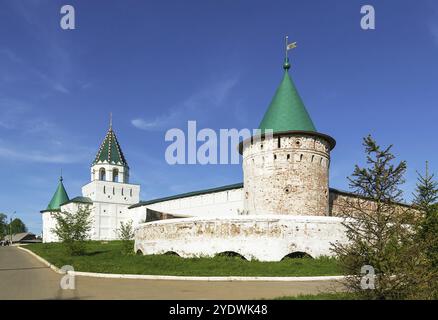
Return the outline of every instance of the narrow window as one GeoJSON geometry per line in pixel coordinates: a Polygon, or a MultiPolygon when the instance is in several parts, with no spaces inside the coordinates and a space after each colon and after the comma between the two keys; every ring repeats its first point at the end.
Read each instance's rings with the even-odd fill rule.
{"type": "Polygon", "coordinates": [[[277,147],[280,148],[281,148],[281,140],[279,136],[277,142],[277,147]]]}
{"type": "Polygon", "coordinates": [[[119,173],[118,169],[114,168],[116,169],[113,169],[113,180],[111,181],[115,182],[119,182],[119,173]]]}
{"type": "Polygon", "coordinates": [[[314,160],[314,155],[312,155],[311,161],[313,164],[314,160]]]}
{"type": "Polygon", "coordinates": [[[122,187],[121,191],[122,197],[124,194],[124,189],[122,187]]]}
{"type": "Polygon", "coordinates": [[[106,173],[104,168],[100,168],[99,171],[99,180],[104,181],[106,180],[106,173]]]}
{"type": "Polygon", "coordinates": [[[300,161],[304,160],[303,159],[303,154],[301,154],[300,157],[300,161]]]}
{"type": "Polygon", "coordinates": [[[277,155],[274,154],[274,160],[278,159],[277,158],[277,155]]]}
{"type": "Polygon", "coordinates": [[[115,187],[113,187],[113,195],[115,195],[115,187]]]}
{"type": "Polygon", "coordinates": [[[290,160],[290,154],[287,154],[287,160],[290,160]]]}
{"type": "Polygon", "coordinates": [[[130,197],[132,197],[132,189],[130,189],[130,197]]]}
{"type": "Polygon", "coordinates": [[[106,187],[104,185],[103,189],[103,193],[106,194],[106,187]]]}

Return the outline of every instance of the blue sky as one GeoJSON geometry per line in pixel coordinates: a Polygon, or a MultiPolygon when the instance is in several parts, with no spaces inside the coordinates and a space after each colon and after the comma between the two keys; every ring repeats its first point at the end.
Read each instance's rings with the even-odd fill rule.
{"type": "Polygon", "coordinates": [[[299,45],[291,55],[292,64],[291,75],[319,132],[331,135],[338,141],[332,154],[330,187],[349,189],[346,177],[351,174],[355,163],[363,163],[362,137],[370,133],[383,145],[394,144],[394,154],[408,162],[407,182],[404,188],[408,201],[415,184],[415,170],[423,170],[425,160],[429,160],[432,172],[438,172],[437,117],[438,81],[438,4],[434,1],[358,1],[350,0],[326,1],[142,1],[126,0],[108,1],[0,0],[0,160],[2,171],[0,189],[0,211],[9,214],[14,211],[35,232],[41,232],[41,210],[45,208],[56,188],[61,168],[70,198],[79,195],[81,186],[89,182],[89,167],[108,128],[109,112],[113,113],[114,128],[131,168],[131,181],[142,185],[141,198],[145,200],[177,193],[242,182],[241,165],[167,165],[163,155],[168,144],[164,140],[165,130],[175,127],[185,129],[189,120],[196,120],[199,128],[257,128],[282,76],[283,38],[286,34],[299,45]],[[365,31],[360,28],[360,6],[371,3],[376,9],[376,31],[365,31]],[[65,31],[60,28],[60,7],[71,3],[76,9],[76,30],[65,31]]]}

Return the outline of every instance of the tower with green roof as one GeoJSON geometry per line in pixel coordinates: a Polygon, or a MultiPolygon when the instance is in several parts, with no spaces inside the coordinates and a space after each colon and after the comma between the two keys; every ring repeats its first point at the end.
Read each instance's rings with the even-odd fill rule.
{"type": "Polygon", "coordinates": [[[120,226],[120,222],[128,219],[127,213],[127,208],[131,205],[139,202],[140,190],[140,185],[130,183],[129,174],[129,166],[121,147],[112,124],[112,120],[110,120],[109,127],[103,140],[91,164],[91,181],[82,188],[82,197],[76,201],[86,201],[90,200],[92,202],[94,226],[93,227],[93,238],[101,240],[113,240],[118,238],[117,230],[120,226]]]}
{"type": "Polygon", "coordinates": [[[112,181],[114,182],[129,183],[129,167],[115,133],[112,126],[112,120],[110,120],[109,128],[100,146],[91,166],[91,180],[112,181]]]}
{"type": "Polygon", "coordinates": [[[329,175],[330,151],[335,147],[335,141],[332,137],[318,132],[302,99],[289,73],[290,65],[287,51],[295,47],[295,43],[289,44],[286,38],[286,55],[283,67],[283,77],[259,126],[258,134],[243,142],[240,149],[243,157],[244,195],[244,208],[247,213],[254,214],[323,215],[329,215],[329,175]]]}
{"type": "Polygon", "coordinates": [[[58,186],[48,205],[46,209],[41,211],[42,212],[53,212],[60,211],[60,209],[61,205],[69,201],[69,198],[67,193],[63,184],[63,180],[62,175],[59,180],[58,186]]]}
{"type": "Polygon", "coordinates": [[[53,242],[59,241],[58,237],[51,231],[56,225],[54,215],[59,214],[63,205],[69,201],[69,197],[64,186],[62,176],[61,176],[56,190],[45,210],[40,211],[42,215],[43,228],[42,232],[43,236],[43,242],[53,242]]]}

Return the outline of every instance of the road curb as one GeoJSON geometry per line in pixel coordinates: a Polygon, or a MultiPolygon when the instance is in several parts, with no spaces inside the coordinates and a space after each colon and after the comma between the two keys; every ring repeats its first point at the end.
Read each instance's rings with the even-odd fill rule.
{"type": "Polygon", "coordinates": [[[64,274],[67,273],[63,271],[58,268],[54,265],[50,263],[46,260],[33,252],[20,246],[17,246],[17,248],[28,253],[34,257],[48,267],[54,271],[59,274],[64,274]]]}
{"type": "MultiPolygon", "coordinates": [[[[177,276],[155,275],[118,274],[98,273],[74,271],[68,271],[68,274],[76,276],[100,278],[122,279],[145,280],[167,280],[190,281],[267,281],[284,282],[291,281],[295,282],[314,281],[332,281],[345,279],[345,276],[316,276],[308,277],[310,276],[296,277],[262,277],[254,276],[256,277],[234,276],[215,276],[211,277],[207,276],[177,276]]],[[[30,254],[57,273],[60,274],[67,274],[65,272],[33,252],[18,245],[18,248],[30,254]]]]}

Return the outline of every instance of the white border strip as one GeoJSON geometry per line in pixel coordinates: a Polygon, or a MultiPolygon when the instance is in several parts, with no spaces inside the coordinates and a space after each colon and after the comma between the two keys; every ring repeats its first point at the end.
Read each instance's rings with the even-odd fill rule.
{"type": "MultiPolygon", "coordinates": [[[[152,280],[171,280],[194,281],[277,281],[292,282],[315,281],[328,281],[341,280],[345,279],[345,276],[314,276],[292,277],[271,277],[255,276],[251,277],[239,276],[215,276],[211,277],[207,276],[177,276],[155,275],[118,274],[98,273],[74,271],[68,271],[68,274],[78,276],[100,278],[125,279],[152,280]]],[[[33,252],[20,246],[18,248],[29,253],[41,262],[46,265],[59,274],[66,274],[55,266],[33,252]]]]}
{"type": "Polygon", "coordinates": [[[54,271],[59,274],[64,274],[66,273],[62,271],[54,265],[49,263],[49,262],[41,257],[30,250],[24,248],[20,246],[17,246],[17,248],[28,253],[34,257],[45,265],[50,268],[54,271]]]}

